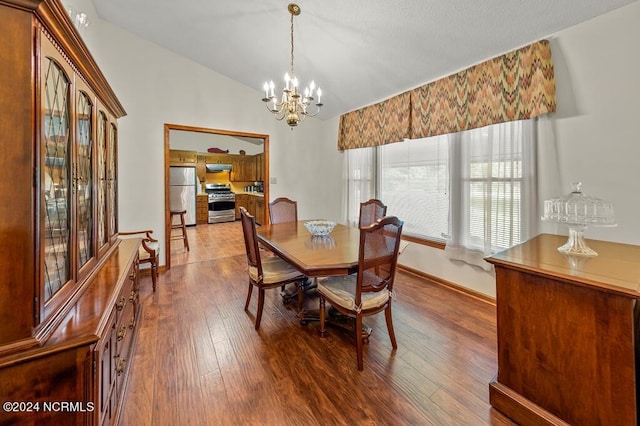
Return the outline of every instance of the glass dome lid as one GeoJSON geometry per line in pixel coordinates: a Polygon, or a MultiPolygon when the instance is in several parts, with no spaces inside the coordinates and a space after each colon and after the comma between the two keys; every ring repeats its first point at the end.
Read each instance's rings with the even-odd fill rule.
{"type": "Polygon", "coordinates": [[[557,249],[561,252],[569,255],[588,256],[597,256],[596,252],[588,247],[584,238],[584,232],[588,225],[597,226],[616,226],[613,205],[609,202],[597,198],[584,195],[581,191],[581,182],[574,182],[572,192],[562,197],[544,201],[544,210],[543,221],[567,224],[569,228],[569,235],[567,243],[557,249]]]}
{"type": "Polygon", "coordinates": [[[572,183],[573,191],[560,198],[552,199],[544,201],[544,215],[541,220],[569,224],[578,224],[602,226],[611,226],[615,225],[614,209],[612,204],[601,199],[584,195],[581,191],[581,181],[572,183]]]}

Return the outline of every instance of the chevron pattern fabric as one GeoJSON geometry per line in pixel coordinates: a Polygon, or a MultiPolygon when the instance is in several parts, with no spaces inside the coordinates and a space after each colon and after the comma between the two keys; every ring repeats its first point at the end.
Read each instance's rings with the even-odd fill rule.
{"type": "Polygon", "coordinates": [[[414,139],[462,131],[498,123],[532,118],[547,113],[554,112],[556,108],[555,79],[550,46],[546,39],[489,60],[452,75],[422,86],[379,103],[341,116],[338,143],[339,150],[376,146],[409,138],[414,139]]]}
{"type": "Polygon", "coordinates": [[[339,150],[376,146],[401,141],[409,136],[411,113],[410,92],[406,92],[381,102],[346,114],[341,115],[338,145],[339,150]]]}

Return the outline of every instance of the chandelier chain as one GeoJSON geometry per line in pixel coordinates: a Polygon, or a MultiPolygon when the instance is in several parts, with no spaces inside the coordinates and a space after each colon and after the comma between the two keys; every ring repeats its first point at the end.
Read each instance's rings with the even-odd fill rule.
{"type": "Polygon", "coordinates": [[[290,34],[291,46],[291,69],[292,77],[295,76],[294,69],[294,15],[295,14],[291,13],[291,30],[290,34]]]}

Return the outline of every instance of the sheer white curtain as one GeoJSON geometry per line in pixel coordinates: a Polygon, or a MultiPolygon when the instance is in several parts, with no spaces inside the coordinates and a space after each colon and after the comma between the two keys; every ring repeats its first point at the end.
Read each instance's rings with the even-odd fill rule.
{"type": "Polygon", "coordinates": [[[360,203],[367,200],[375,197],[377,187],[376,158],[376,148],[361,148],[346,150],[346,157],[344,175],[347,187],[345,194],[344,207],[344,214],[346,223],[350,225],[357,226],[358,222],[360,203]]]}
{"type": "Polygon", "coordinates": [[[451,165],[450,169],[451,199],[449,226],[450,230],[446,243],[445,251],[450,258],[460,260],[490,270],[492,266],[482,259],[491,254],[519,243],[534,235],[537,227],[536,178],[535,167],[536,131],[535,120],[525,120],[498,124],[451,135],[450,148],[451,165]]]}

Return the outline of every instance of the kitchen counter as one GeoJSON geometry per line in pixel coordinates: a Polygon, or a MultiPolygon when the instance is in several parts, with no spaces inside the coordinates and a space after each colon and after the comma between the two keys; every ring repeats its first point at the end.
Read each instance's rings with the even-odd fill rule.
{"type": "Polygon", "coordinates": [[[239,192],[235,192],[236,195],[249,195],[253,196],[264,197],[264,193],[260,192],[252,191],[241,191],[239,192]]]}

